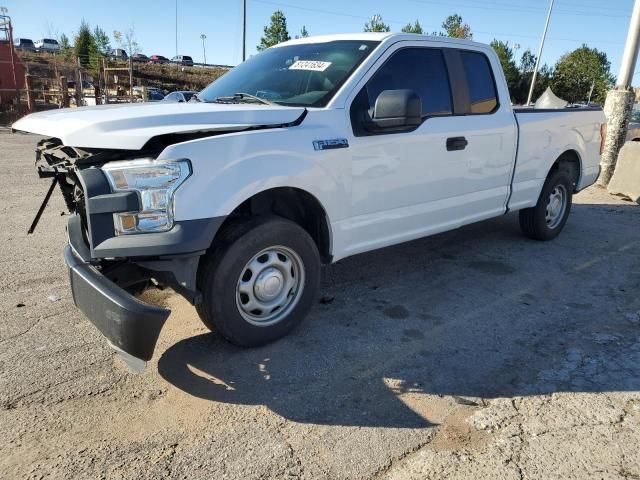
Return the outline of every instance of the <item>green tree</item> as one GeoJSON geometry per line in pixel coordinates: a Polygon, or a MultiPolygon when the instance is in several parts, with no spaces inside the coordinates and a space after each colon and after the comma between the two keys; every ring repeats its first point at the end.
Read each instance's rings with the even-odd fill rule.
{"type": "Polygon", "coordinates": [[[305,25],[303,25],[298,35],[296,35],[296,38],[304,38],[309,37],[309,33],[307,30],[305,25]]]}
{"type": "MultiPolygon", "coordinates": [[[[525,104],[527,100],[533,74],[537,58],[528,48],[522,55],[519,64],[519,70],[520,78],[517,86],[511,93],[513,103],[518,104],[525,104]]],[[[535,101],[550,85],[553,72],[552,68],[545,64],[539,68],[533,93],[532,100],[535,101]]]]}
{"type": "Polygon", "coordinates": [[[100,28],[97,24],[93,31],[93,35],[98,50],[101,55],[106,56],[110,54],[111,48],[110,41],[108,36],[105,31],[100,28]]]}
{"type": "Polygon", "coordinates": [[[385,24],[382,19],[381,15],[374,15],[370,22],[365,23],[364,32],[389,32],[390,30],[389,25],[385,24]]]}
{"type": "Polygon", "coordinates": [[[99,69],[100,60],[101,56],[92,33],[87,22],[83,19],[75,39],[74,46],[74,54],[79,60],[81,66],[95,70],[99,69]]]}
{"type": "Polygon", "coordinates": [[[73,55],[73,48],[70,43],[69,38],[63,33],[58,40],[60,48],[60,54],[64,60],[69,60],[73,55]]]}
{"type": "Polygon", "coordinates": [[[456,38],[468,39],[472,39],[472,34],[470,26],[466,23],[463,23],[463,20],[461,16],[457,14],[455,14],[447,17],[442,24],[442,28],[444,29],[444,33],[440,33],[441,36],[446,36],[456,38]]]}
{"type": "Polygon", "coordinates": [[[283,12],[278,10],[271,15],[270,24],[264,27],[264,34],[259,45],[256,47],[259,52],[277,44],[290,40],[290,37],[287,28],[286,18],[283,12]]]}
{"type": "Polygon", "coordinates": [[[401,31],[405,33],[408,33],[423,34],[423,30],[418,20],[416,20],[414,24],[409,23],[403,27],[401,31]]]}
{"type": "Polygon", "coordinates": [[[508,42],[499,41],[495,39],[490,44],[496,53],[500,61],[507,83],[512,100],[513,101],[515,93],[518,87],[520,79],[520,73],[515,63],[513,49],[509,47],[508,42]]]}
{"type": "Polygon", "coordinates": [[[610,63],[605,53],[584,44],[579,48],[562,56],[556,64],[551,82],[551,86],[555,94],[564,99],[573,103],[586,101],[593,83],[594,86],[592,100],[598,103],[604,103],[607,92],[614,84],[615,78],[610,71],[610,63]]]}
{"type": "Polygon", "coordinates": [[[532,53],[530,49],[527,49],[522,55],[520,61],[519,69],[521,73],[531,73],[535,68],[536,60],[536,56],[532,53]]]}

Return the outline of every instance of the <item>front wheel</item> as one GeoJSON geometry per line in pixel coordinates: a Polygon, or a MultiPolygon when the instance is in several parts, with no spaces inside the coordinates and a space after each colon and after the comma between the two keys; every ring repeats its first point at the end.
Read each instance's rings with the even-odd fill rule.
{"type": "Polygon", "coordinates": [[[259,346],[282,337],[301,322],[311,308],[319,284],[320,272],[320,260],[316,244],[307,232],[295,223],[280,217],[255,218],[225,227],[211,250],[204,259],[198,278],[199,288],[203,296],[202,301],[196,308],[204,324],[236,345],[247,347],[259,346]]]}
{"type": "Polygon", "coordinates": [[[553,239],[560,233],[564,226],[571,210],[573,185],[566,173],[560,170],[555,170],[546,180],[536,206],[521,210],[519,214],[519,221],[522,232],[529,238],[545,241],[553,239]]]}

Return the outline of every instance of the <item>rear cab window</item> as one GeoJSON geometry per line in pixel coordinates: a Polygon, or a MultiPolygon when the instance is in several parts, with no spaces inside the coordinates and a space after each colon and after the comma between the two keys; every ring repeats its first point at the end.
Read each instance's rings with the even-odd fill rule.
{"type": "Polygon", "coordinates": [[[478,52],[465,50],[461,50],[460,53],[467,83],[470,103],[470,114],[486,114],[493,113],[498,107],[498,99],[495,81],[489,60],[485,54],[478,52]]]}

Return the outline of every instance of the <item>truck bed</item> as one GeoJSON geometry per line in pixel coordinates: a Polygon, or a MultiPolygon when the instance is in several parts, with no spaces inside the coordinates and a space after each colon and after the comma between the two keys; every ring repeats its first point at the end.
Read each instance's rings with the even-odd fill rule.
{"type": "Polygon", "coordinates": [[[552,162],[565,152],[574,152],[581,164],[581,174],[576,187],[576,192],[594,183],[599,173],[600,125],[606,121],[601,107],[549,109],[522,108],[513,108],[518,128],[518,144],[509,210],[531,207],[535,203],[552,162]]]}

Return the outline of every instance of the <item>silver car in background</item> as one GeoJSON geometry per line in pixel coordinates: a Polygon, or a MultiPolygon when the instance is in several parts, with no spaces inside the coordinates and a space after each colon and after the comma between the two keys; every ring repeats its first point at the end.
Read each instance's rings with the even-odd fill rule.
{"type": "Polygon", "coordinates": [[[632,110],[626,138],[627,141],[640,141],[640,104],[635,104],[632,110]]]}
{"type": "Polygon", "coordinates": [[[35,47],[38,52],[59,53],[60,47],[58,41],[54,39],[43,38],[35,42],[35,47]]]}

